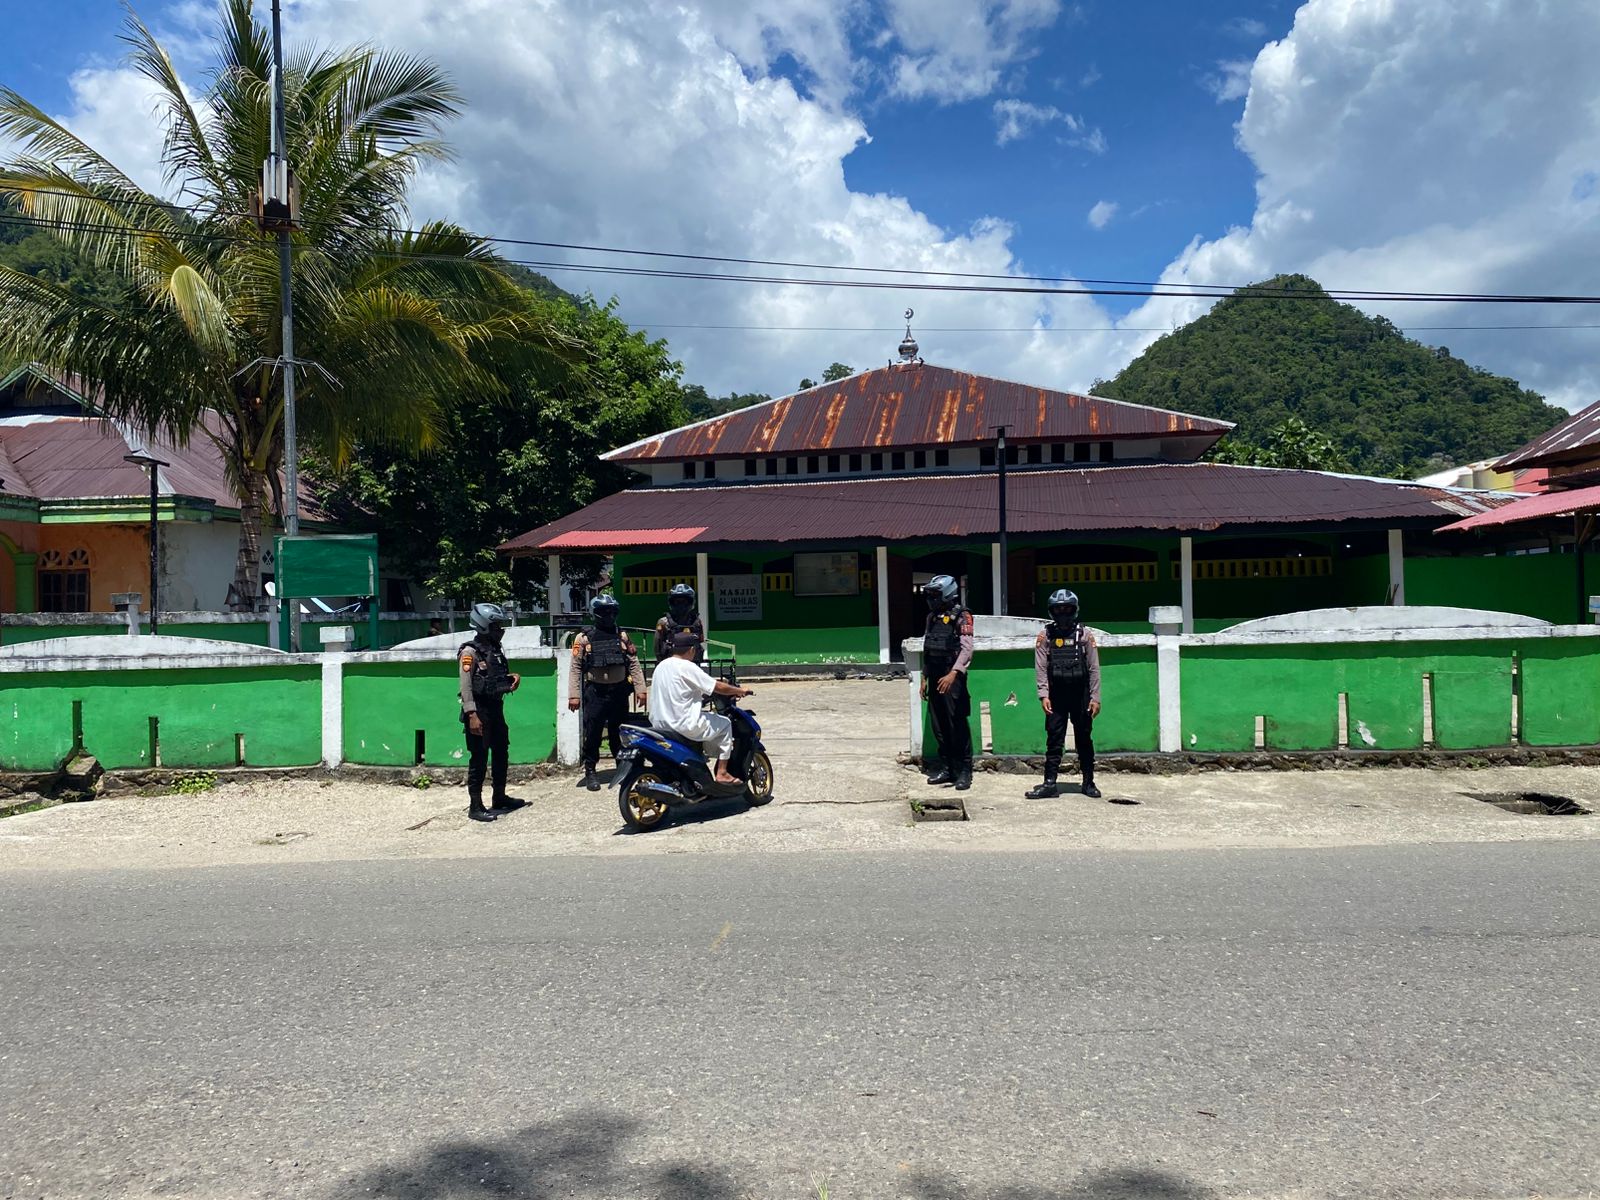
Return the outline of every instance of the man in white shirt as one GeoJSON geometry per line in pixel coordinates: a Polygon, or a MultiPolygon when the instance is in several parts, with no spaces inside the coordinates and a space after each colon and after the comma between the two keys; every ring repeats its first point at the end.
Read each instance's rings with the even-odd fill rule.
{"type": "Polygon", "coordinates": [[[719,695],[740,698],[751,695],[752,691],[715,679],[693,662],[700,640],[692,631],[684,630],[675,634],[671,646],[672,654],[658,663],[652,674],[648,705],[650,723],[653,728],[674,733],[688,740],[701,742],[707,759],[715,759],[714,780],[720,784],[736,785],[743,782],[730,774],[728,764],[733,745],[732,726],[729,718],[704,711],[703,702],[710,695],[719,695]]]}

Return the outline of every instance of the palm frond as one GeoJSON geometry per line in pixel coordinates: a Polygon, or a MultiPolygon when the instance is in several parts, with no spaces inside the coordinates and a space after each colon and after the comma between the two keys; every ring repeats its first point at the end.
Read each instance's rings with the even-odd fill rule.
{"type": "Polygon", "coordinates": [[[168,126],[163,153],[166,182],[187,187],[191,180],[202,180],[217,192],[227,191],[201,121],[166,50],[137,16],[130,10],[121,40],[130,47],[129,64],[160,89],[162,107],[167,112],[168,126]]]}

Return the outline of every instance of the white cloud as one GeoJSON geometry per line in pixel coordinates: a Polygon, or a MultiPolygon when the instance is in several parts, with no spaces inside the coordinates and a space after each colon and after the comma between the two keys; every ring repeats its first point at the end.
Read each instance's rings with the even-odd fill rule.
{"type": "Polygon", "coordinates": [[[1258,19],[1246,17],[1235,17],[1225,22],[1222,27],[1223,32],[1228,35],[1246,40],[1259,40],[1265,37],[1268,31],[1268,26],[1258,19]]]}
{"type": "MultiPolygon", "coordinates": [[[[1258,169],[1256,212],[1248,225],[1188,246],[1166,270],[1169,280],[1241,284],[1282,271],[1304,271],[1330,287],[1394,290],[1591,294],[1600,271],[1600,197],[1590,183],[1600,171],[1600,86],[1589,66],[1600,53],[1600,7],[1589,5],[1461,5],[1451,0],[1416,0],[1404,5],[1365,0],[1309,0],[1285,38],[1264,47],[1253,62],[1237,141],[1258,169]]],[[[1437,331],[1417,335],[1567,403],[1591,402],[1600,391],[1600,338],[1593,332],[1437,331]]],[[[1403,325],[1535,324],[1583,323],[1582,310],[1566,306],[1366,305],[1403,325]]],[[[1161,325],[1188,319],[1208,306],[1197,300],[1148,301],[1127,323],[1161,325]]]]}
{"type": "Polygon", "coordinates": [[[889,23],[899,50],[892,63],[891,91],[902,97],[931,99],[940,103],[960,102],[991,94],[999,86],[1007,68],[1034,55],[1033,38],[1056,23],[1061,14],[1061,0],[885,0],[889,23]]]}
{"type": "Polygon", "coordinates": [[[1001,146],[1024,137],[1041,127],[1054,124],[1064,125],[1068,132],[1059,139],[1065,144],[1082,147],[1096,154],[1102,154],[1108,149],[1103,133],[1097,128],[1090,129],[1081,118],[1053,106],[1036,104],[1016,99],[1003,99],[993,103],[992,112],[996,125],[996,144],[1001,146]]]}
{"type": "Polygon", "coordinates": [[[161,157],[166,128],[157,118],[159,92],[155,85],[130,67],[109,68],[87,68],[74,73],[69,81],[72,97],[71,110],[55,116],[85,143],[111,158],[115,166],[146,190],[161,196],[172,190],[164,187],[161,157]]]}
{"type": "Polygon", "coordinates": [[[1249,94],[1251,72],[1254,64],[1252,60],[1222,60],[1217,62],[1215,72],[1202,77],[1201,83],[1214,97],[1219,104],[1243,98],[1249,94]]]}
{"type": "Polygon", "coordinates": [[[1119,206],[1115,201],[1100,200],[1088,211],[1087,220],[1090,226],[1098,231],[1104,229],[1116,215],[1119,206]]]}

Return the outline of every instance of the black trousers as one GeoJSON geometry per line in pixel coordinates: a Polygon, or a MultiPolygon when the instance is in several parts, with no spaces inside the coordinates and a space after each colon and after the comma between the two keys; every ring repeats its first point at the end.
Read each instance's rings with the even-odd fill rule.
{"type": "Polygon", "coordinates": [[[481,735],[472,734],[469,724],[466,730],[466,743],[469,754],[467,781],[470,808],[482,807],[482,788],[492,756],[493,789],[492,798],[496,800],[505,797],[508,766],[509,733],[505,718],[503,703],[480,701],[478,712],[483,731],[481,735]]]}
{"type": "Polygon", "coordinates": [[[1088,710],[1089,697],[1087,683],[1072,685],[1051,682],[1050,699],[1052,711],[1045,719],[1046,753],[1044,773],[1046,781],[1053,782],[1057,777],[1062,756],[1067,725],[1070,720],[1073,728],[1075,749],[1084,783],[1093,781],[1095,755],[1092,737],[1092,719],[1088,710]]]}
{"type": "Polygon", "coordinates": [[[943,766],[952,773],[972,770],[972,744],[969,720],[971,704],[965,672],[957,672],[955,681],[947,693],[940,694],[937,685],[941,675],[929,670],[926,676],[929,719],[943,766]]]}
{"type": "Polygon", "coordinates": [[[633,683],[626,679],[614,683],[602,683],[585,680],[583,684],[581,719],[582,730],[581,759],[585,769],[593,769],[599,760],[602,732],[608,736],[612,757],[620,750],[619,728],[629,720],[629,703],[634,691],[633,683]]]}

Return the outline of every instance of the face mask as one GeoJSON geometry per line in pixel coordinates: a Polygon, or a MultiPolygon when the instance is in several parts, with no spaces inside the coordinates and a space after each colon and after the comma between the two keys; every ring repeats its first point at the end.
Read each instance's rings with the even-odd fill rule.
{"type": "Polygon", "coordinates": [[[504,634],[504,628],[500,626],[496,625],[484,631],[482,637],[491,644],[497,645],[502,642],[504,634]]]}
{"type": "Polygon", "coordinates": [[[596,626],[601,629],[608,630],[615,628],[617,619],[616,613],[607,610],[603,610],[595,614],[596,626]]]}

